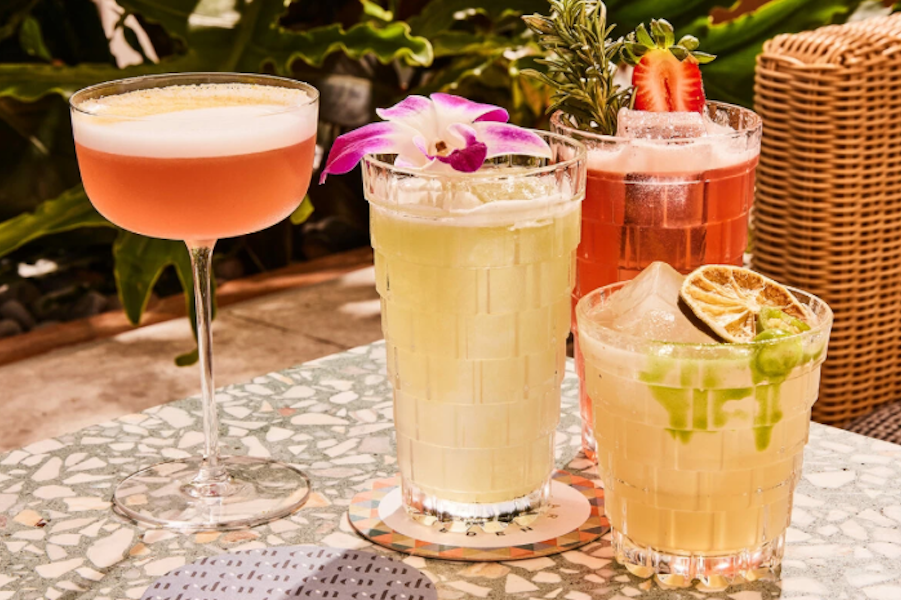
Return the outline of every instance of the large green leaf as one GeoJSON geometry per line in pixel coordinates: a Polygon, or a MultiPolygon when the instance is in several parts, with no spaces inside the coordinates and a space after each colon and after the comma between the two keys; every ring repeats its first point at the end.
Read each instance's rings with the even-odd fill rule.
{"type": "Polygon", "coordinates": [[[20,44],[23,50],[31,56],[50,62],[52,57],[44,41],[40,24],[35,18],[28,16],[23,21],[20,27],[19,34],[20,44]]]}
{"type": "Polygon", "coordinates": [[[274,63],[279,72],[288,73],[292,62],[299,59],[318,67],[332,53],[342,51],[355,60],[371,53],[385,65],[399,58],[413,65],[427,66],[432,62],[432,46],[426,38],[411,35],[409,26],[400,22],[386,24],[360,23],[346,30],[336,24],[300,31],[288,30],[277,24],[285,9],[282,0],[260,0],[235,6],[239,13],[228,10],[232,3],[215,0],[202,3],[197,12],[206,11],[196,27],[188,27],[189,10],[195,5],[195,0],[128,0],[121,3],[129,10],[143,10],[141,14],[169,26],[186,35],[189,50],[186,54],[165,59],[158,64],[144,64],[121,69],[105,64],[81,64],[74,67],[26,64],[0,64],[0,96],[12,96],[25,101],[32,101],[52,93],[68,96],[86,86],[114,79],[169,72],[202,71],[230,71],[259,72],[269,63],[274,63]],[[222,18],[216,18],[217,6],[222,18]]]}
{"type": "Polygon", "coordinates": [[[290,215],[290,222],[294,225],[298,225],[307,221],[314,211],[314,207],[311,199],[309,195],[306,195],[299,207],[290,215]]]}
{"type": "Polygon", "coordinates": [[[758,9],[728,22],[713,24],[707,17],[699,17],[682,31],[699,37],[702,50],[718,55],[718,59],[702,67],[708,97],[738,103],[750,107],[753,103],[753,91],[755,60],[765,41],[781,33],[793,33],[833,23],[843,23],[857,7],[861,0],[772,0],[758,9]]]}
{"type": "Polygon", "coordinates": [[[153,64],[139,65],[121,69],[111,65],[84,63],[74,67],[39,64],[12,63],[0,64],[0,96],[11,96],[23,101],[32,102],[48,94],[59,94],[65,97],[84,87],[109,80],[151,74],[182,71],[203,70],[205,64],[193,51],[183,56],[153,64]]]}
{"type": "Polygon", "coordinates": [[[478,54],[483,55],[491,53],[497,50],[510,47],[513,42],[507,37],[460,31],[449,31],[432,38],[435,57],[439,58],[449,56],[478,54]]]}
{"type": "MultiPolygon", "coordinates": [[[[117,0],[118,4],[130,12],[139,14],[148,20],[160,24],[171,34],[177,35],[183,39],[187,37],[189,25],[189,19],[198,4],[198,0],[117,0]]],[[[235,2],[228,2],[219,10],[227,10],[229,5],[235,2]]],[[[222,5],[222,2],[216,3],[222,5]]]]}
{"type": "Polygon", "coordinates": [[[635,30],[640,23],[648,24],[652,18],[662,18],[667,20],[676,27],[677,37],[683,34],[679,27],[699,17],[708,15],[712,8],[733,5],[736,0],[613,0],[605,3],[608,9],[608,25],[616,25],[613,35],[617,36],[624,35],[635,30]]]}
{"type": "Polygon", "coordinates": [[[67,191],[57,198],[43,202],[33,213],[25,213],[4,222],[0,223],[0,258],[27,243],[44,236],[84,227],[112,226],[112,224],[100,215],[90,203],[82,187],[79,186],[67,191]]]}
{"type": "Polygon", "coordinates": [[[0,42],[12,36],[18,31],[21,22],[28,17],[31,10],[38,0],[6,0],[0,8],[0,42]]]}
{"type": "Polygon", "coordinates": [[[467,17],[474,12],[483,14],[494,20],[506,13],[530,14],[535,13],[547,13],[549,9],[548,0],[509,0],[502,2],[495,0],[433,0],[416,16],[408,20],[414,35],[430,38],[445,32],[453,27],[456,22],[467,17]]]}
{"type": "Polygon", "coordinates": [[[341,51],[354,60],[372,54],[384,65],[400,58],[411,65],[429,66],[433,59],[432,47],[427,39],[412,35],[406,23],[394,22],[381,26],[371,23],[359,23],[346,30],[339,23],[299,32],[291,31],[271,25],[269,21],[261,20],[257,28],[257,34],[244,49],[236,64],[239,70],[258,71],[267,63],[272,62],[280,72],[288,72],[294,60],[302,60],[308,64],[317,67],[322,65],[326,58],[334,52],[341,51]]]}
{"type": "MultiPolygon", "coordinates": [[[[185,294],[187,313],[196,340],[196,316],[191,263],[187,248],[183,242],[149,238],[122,230],[113,246],[113,252],[115,260],[114,272],[121,302],[128,318],[134,325],[138,325],[157,281],[164,270],[170,266],[174,267],[185,294]]],[[[193,364],[197,359],[196,349],[176,358],[176,364],[183,366],[193,364]]],[[[215,301],[212,308],[215,317],[215,301]]]]}
{"type": "MultiPolygon", "coordinates": [[[[135,325],[139,323],[154,286],[165,268],[173,265],[185,290],[192,290],[192,275],[190,260],[185,243],[176,241],[149,238],[122,230],[113,247],[115,262],[114,272],[122,305],[129,320],[135,325]]],[[[189,298],[189,311],[191,307],[189,298]]]]}

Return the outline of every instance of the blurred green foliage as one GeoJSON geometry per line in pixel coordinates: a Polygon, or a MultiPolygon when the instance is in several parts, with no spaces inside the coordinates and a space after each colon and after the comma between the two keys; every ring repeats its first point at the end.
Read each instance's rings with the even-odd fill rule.
{"type": "MultiPolygon", "coordinates": [[[[118,23],[128,44],[144,58],[143,63],[119,69],[112,54],[93,0],[7,0],[0,10],[0,256],[30,258],[41,251],[35,240],[84,248],[84,239],[73,243],[73,230],[112,226],[92,208],[79,183],[66,101],[75,90],[102,81],[146,74],[182,71],[232,71],[274,73],[307,80],[327,91],[329,79],[339,73],[370,85],[369,114],[375,106],[391,104],[406,94],[445,91],[508,107],[513,121],[528,126],[544,126],[548,94],[535,81],[519,75],[523,68],[537,68],[538,49],[519,16],[549,10],[546,0],[204,0],[117,0],[124,11],[118,23]],[[126,18],[133,15],[152,43],[158,62],[150,61],[134,30],[126,25],[126,18]],[[68,230],[69,237],[53,237],[68,230]]],[[[691,34],[701,39],[701,49],[719,56],[703,70],[708,97],[750,106],[752,102],[754,63],[764,41],[779,33],[793,32],[847,20],[862,0],[772,0],[753,12],[724,23],[713,23],[708,15],[714,7],[730,7],[734,0],[607,0],[609,23],[618,23],[613,35],[624,35],[652,17],[670,19],[679,35],[691,34]]],[[[182,283],[187,285],[186,254],[182,243],[145,240],[120,230],[113,243],[110,235],[96,238],[108,249],[112,242],[113,270],[119,294],[128,317],[137,324],[162,271],[174,265],[182,283]]],[[[290,221],[296,225],[309,218],[313,204],[334,214],[353,214],[362,204],[359,184],[351,178],[349,182],[326,184],[330,194],[308,199],[290,221]]],[[[320,141],[327,145],[348,123],[326,122],[320,125],[320,141]]]]}

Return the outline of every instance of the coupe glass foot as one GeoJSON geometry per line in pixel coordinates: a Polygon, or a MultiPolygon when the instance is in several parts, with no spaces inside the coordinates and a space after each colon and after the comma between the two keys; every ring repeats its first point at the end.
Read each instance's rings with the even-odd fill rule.
{"type": "Polygon", "coordinates": [[[219,462],[227,474],[222,480],[199,483],[198,477],[204,464],[200,457],[161,463],[132,474],[118,484],[113,497],[114,508],[121,515],[145,526],[187,531],[231,530],[251,527],[285,517],[300,508],[310,495],[309,481],[305,475],[290,465],[265,459],[249,457],[222,457],[219,462]]]}

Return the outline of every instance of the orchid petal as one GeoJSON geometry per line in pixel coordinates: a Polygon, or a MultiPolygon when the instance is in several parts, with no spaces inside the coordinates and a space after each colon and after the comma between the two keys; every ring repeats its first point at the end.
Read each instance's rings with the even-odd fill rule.
{"type": "Polygon", "coordinates": [[[413,145],[420,151],[423,156],[431,160],[435,158],[429,151],[429,146],[428,142],[425,137],[421,135],[416,135],[412,140],[413,145]]]}
{"type": "Polygon", "coordinates": [[[474,122],[471,127],[475,130],[479,140],[487,146],[487,158],[510,154],[517,154],[528,155],[546,158],[552,158],[552,153],[550,147],[540,136],[533,132],[510,124],[491,122],[474,122]]]}
{"type": "Polygon", "coordinates": [[[326,164],[321,173],[320,184],[326,180],[327,175],[347,173],[355,167],[366,154],[379,153],[414,154],[416,149],[412,147],[411,138],[416,132],[412,129],[399,123],[389,122],[379,122],[370,124],[351,131],[338,137],[331,148],[326,164]]]}
{"type": "Polygon", "coordinates": [[[455,123],[447,126],[447,131],[460,141],[464,148],[478,142],[478,138],[477,131],[469,124],[455,123]]]}
{"type": "Polygon", "coordinates": [[[436,159],[441,162],[449,165],[457,171],[470,173],[479,170],[484,163],[487,155],[487,147],[484,143],[477,142],[461,149],[456,149],[446,156],[437,156],[436,159]]]}
{"type": "Polygon", "coordinates": [[[492,105],[473,102],[463,97],[442,93],[434,93],[429,96],[444,127],[456,122],[468,123],[485,121],[504,122],[509,121],[509,114],[505,109],[492,105]]]}
{"type": "Polygon", "coordinates": [[[454,123],[446,129],[463,143],[463,148],[456,148],[445,156],[436,156],[437,160],[450,166],[456,170],[463,172],[473,172],[479,169],[484,162],[487,154],[487,146],[478,140],[476,131],[472,126],[461,123],[454,123]]]}
{"type": "Polygon", "coordinates": [[[411,95],[393,106],[385,109],[376,109],[376,114],[382,119],[401,123],[415,129],[430,138],[435,138],[438,134],[438,122],[435,112],[435,107],[431,100],[423,96],[411,95]]]}

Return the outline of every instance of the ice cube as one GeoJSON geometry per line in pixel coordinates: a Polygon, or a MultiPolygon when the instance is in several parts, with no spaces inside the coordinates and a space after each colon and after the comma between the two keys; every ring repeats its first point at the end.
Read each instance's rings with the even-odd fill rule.
{"type": "Polygon", "coordinates": [[[621,108],[618,114],[617,129],[617,136],[631,138],[658,139],[677,139],[703,137],[707,135],[708,127],[706,118],[698,112],[656,112],[632,110],[627,108],[621,108]]]}
{"type": "Polygon", "coordinates": [[[594,316],[600,324],[622,332],[652,340],[672,342],[699,343],[716,343],[715,339],[697,327],[679,306],[679,295],[684,276],[666,263],[657,261],[648,266],[633,280],[620,289],[594,316]]]}

